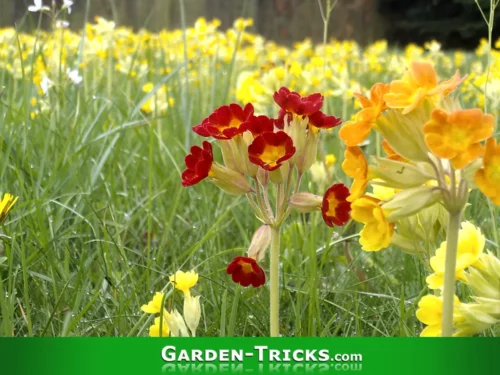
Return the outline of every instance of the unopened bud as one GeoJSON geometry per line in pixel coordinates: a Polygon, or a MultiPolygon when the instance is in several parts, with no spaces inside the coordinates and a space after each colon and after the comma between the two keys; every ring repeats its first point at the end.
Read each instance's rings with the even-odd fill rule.
{"type": "Polygon", "coordinates": [[[301,213],[307,213],[312,212],[321,208],[323,197],[305,192],[297,193],[291,196],[289,200],[289,205],[296,210],[301,213]]]}
{"type": "Polygon", "coordinates": [[[269,179],[269,172],[266,170],[260,167],[258,168],[257,177],[259,181],[264,187],[267,186],[269,179]]]}
{"type": "Polygon", "coordinates": [[[266,250],[270,246],[271,240],[271,227],[268,225],[263,225],[257,229],[252,238],[251,243],[248,249],[248,256],[260,261],[264,258],[266,250]]]}
{"type": "Polygon", "coordinates": [[[214,162],[210,171],[210,177],[212,177],[212,182],[217,186],[229,194],[234,195],[241,195],[254,191],[246,179],[242,174],[214,162]]]}
{"type": "Polygon", "coordinates": [[[310,131],[307,136],[307,138],[302,152],[299,157],[297,164],[298,169],[299,173],[302,173],[309,169],[316,159],[317,151],[317,147],[319,139],[319,132],[314,133],[310,131]]]}
{"type": "Polygon", "coordinates": [[[279,168],[269,172],[269,177],[273,183],[278,184],[282,184],[288,177],[289,172],[290,174],[290,165],[288,161],[285,161],[279,168]]]}
{"type": "Polygon", "coordinates": [[[201,315],[200,296],[193,297],[189,295],[184,297],[184,317],[186,324],[189,328],[194,338],[196,335],[196,330],[199,324],[201,315]]]}

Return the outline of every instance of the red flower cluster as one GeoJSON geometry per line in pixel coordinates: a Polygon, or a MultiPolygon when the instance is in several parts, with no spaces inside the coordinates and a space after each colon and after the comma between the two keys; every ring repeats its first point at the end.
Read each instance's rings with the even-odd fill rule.
{"type": "Polygon", "coordinates": [[[182,186],[191,186],[196,184],[208,176],[213,162],[212,146],[209,142],[203,141],[203,148],[196,146],[191,147],[191,153],[185,157],[185,162],[187,169],[182,174],[182,186]]]}
{"type": "Polygon", "coordinates": [[[350,203],[346,200],[350,193],[348,188],[342,184],[335,184],[329,188],[324,195],[321,209],[323,218],[326,224],[331,227],[334,227],[334,225],[341,226],[345,224],[349,220],[351,208],[350,203]]]}
{"type": "Polygon", "coordinates": [[[265,132],[257,136],[249,147],[248,152],[250,161],[266,170],[271,171],[275,170],[281,166],[283,162],[291,158],[296,150],[290,137],[283,130],[276,133],[270,132],[265,132]]]}
{"type": "Polygon", "coordinates": [[[301,97],[297,92],[291,92],[287,87],[282,87],[275,93],[273,97],[275,102],[286,112],[293,113],[297,115],[304,116],[309,116],[319,111],[323,104],[324,98],[320,93],[316,93],[309,95],[305,97],[301,97]]]}
{"type": "Polygon", "coordinates": [[[264,272],[255,259],[249,257],[239,256],[234,258],[232,262],[228,265],[227,269],[227,273],[231,275],[233,282],[238,283],[244,287],[248,287],[250,284],[254,287],[259,287],[265,284],[266,278],[264,272]]]}

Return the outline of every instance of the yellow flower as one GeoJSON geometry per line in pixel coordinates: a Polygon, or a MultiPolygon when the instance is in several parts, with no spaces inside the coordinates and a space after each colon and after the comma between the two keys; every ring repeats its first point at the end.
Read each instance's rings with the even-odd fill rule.
{"type": "Polygon", "coordinates": [[[328,168],[332,167],[335,163],[336,162],[336,158],[334,154],[327,154],[325,157],[325,163],[328,168]]]}
{"type": "Polygon", "coordinates": [[[154,324],[149,328],[149,336],[152,337],[168,337],[170,332],[166,321],[164,317],[163,320],[161,330],[161,336],[160,333],[160,317],[156,317],[154,320],[154,324]]]}
{"type": "Polygon", "coordinates": [[[494,117],[488,114],[484,114],[480,109],[473,109],[459,110],[449,113],[440,109],[435,109],[431,114],[431,119],[424,126],[424,131],[426,143],[433,154],[441,158],[450,159],[452,166],[456,169],[462,169],[483,154],[483,146],[479,143],[492,135],[494,128],[494,117]]]}
{"type": "Polygon", "coordinates": [[[450,80],[438,84],[438,78],[436,73],[432,64],[428,62],[416,62],[414,61],[404,75],[402,80],[391,81],[389,93],[384,96],[384,100],[389,108],[396,108],[403,109],[402,113],[406,114],[410,112],[418,106],[423,101],[425,97],[439,94],[443,95],[447,95],[454,91],[465,78],[460,78],[458,70],[450,80]]]}
{"type": "MultiPolygon", "coordinates": [[[[456,272],[456,278],[465,281],[466,277],[464,270],[471,266],[481,266],[479,259],[483,251],[485,244],[485,239],[480,229],[475,227],[471,222],[463,222],[461,226],[462,228],[459,232],[457,253],[456,272]]],[[[436,251],[436,255],[430,258],[430,264],[435,273],[429,276],[426,280],[430,289],[438,289],[443,286],[443,282],[445,266],[445,261],[447,241],[444,241],[436,251]]]]}
{"type": "Polygon", "coordinates": [[[198,281],[199,275],[193,271],[184,272],[179,270],[173,275],[171,275],[169,279],[175,287],[177,289],[182,291],[186,296],[190,296],[190,289],[195,286],[198,281]]]}
{"type": "Polygon", "coordinates": [[[365,224],[360,233],[360,243],[364,251],[377,251],[386,248],[390,245],[392,237],[394,233],[394,224],[388,222],[384,212],[379,204],[381,200],[366,195],[354,201],[351,205],[352,210],[351,215],[352,219],[358,222],[365,224]]]}
{"type": "Polygon", "coordinates": [[[474,180],[481,192],[492,200],[496,205],[500,205],[500,147],[494,138],[489,138],[486,144],[485,152],[483,160],[483,168],[480,169],[475,173],[474,180]]]}
{"type": "Polygon", "coordinates": [[[146,313],[152,314],[159,313],[162,309],[162,304],[164,296],[164,293],[160,292],[157,292],[153,298],[147,305],[142,305],[140,309],[146,313]]]}
{"type": "Polygon", "coordinates": [[[364,194],[368,181],[368,165],[362,150],[358,147],[347,147],[347,148],[344,154],[345,159],[342,164],[342,168],[345,173],[354,180],[350,188],[350,196],[346,199],[350,202],[353,202],[364,194]]]}
{"type": "MultiPolygon", "coordinates": [[[[420,337],[434,337],[441,336],[442,328],[442,315],[443,303],[442,298],[434,295],[425,295],[418,303],[419,308],[416,312],[416,317],[423,323],[428,326],[421,332],[420,337]]],[[[458,311],[460,304],[459,300],[455,295],[454,323],[463,321],[463,318],[458,311]]]]}
{"type": "Polygon", "coordinates": [[[18,199],[18,197],[14,197],[14,196],[8,193],[5,193],[2,200],[0,202],[0,224],[2,224],[5,220],[8,214],[12,207],[18,199]]]}

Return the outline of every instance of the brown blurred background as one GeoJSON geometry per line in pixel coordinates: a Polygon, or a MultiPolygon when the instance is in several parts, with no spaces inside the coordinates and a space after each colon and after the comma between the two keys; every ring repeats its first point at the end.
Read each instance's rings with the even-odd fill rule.
{"type": "MultiPolygon", "coordinates": [[[[405,44],[411,41],[421,43],[431,39],[436,39],[448,47],[474,48],[480,37],[486,36],[486,28],[474,0],[339,0],[331,16],[328,36],[340,39],[353,39],[360,43],[365,44],[384,37],[394,43],[405,44]]],[[[186,25],[191,26],[198,17],[203,16],[208,19],[219,18],[222,22],[222,29],[229,28],[237,17],[252,17],[255,22],[252,31],[281,43],[288,44],[308,37],[316,41],[322,40],[323,32],[323,25],[317,0],[184,0],[186,12],[186,25]]],[[[181,26],[179,0],[74,0],[73,11],[69,19],[73,28],[81,28],[85,17],[85,8],[89,6],[89,21],[96,15],[115,20],[118,24],[132,26],[137,29],[143,27],[155,31],[165,28],[177,28],[181,26]]],[[[17,22],[25,30],[36,25],[38,18],[38,14],[31,14],[26,18],[27,8],[34,0],[0,0],[0,26],[10,26],[17,22]]],[[[484,10],[488,12],[489,0],[478,0],[484,10]]],[[[52,0],[43,0],[44,4],[49,5],[52,0]]],[[[325,5],[328,0],[319,0],[325,5]]],[[[60,5],[63,0],[56,0],[60,5]]]]}

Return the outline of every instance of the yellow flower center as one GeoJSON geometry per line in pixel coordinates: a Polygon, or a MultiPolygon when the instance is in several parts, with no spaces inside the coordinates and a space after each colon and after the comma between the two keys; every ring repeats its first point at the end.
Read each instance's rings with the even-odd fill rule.
{"type": "Polygon", "coordinates": [[[500,185],[500,156],[495,156],[497,157],[493,157],[488,168],[485,169],[486,178],[492,183],[500,185]]]}
{"type": "Polygon", "coordinates": [[[470,135],[467,131],[463,129],[459,129],[455,128],[446,136],[446,143],[452,148],[456,150],[466,150],[468,147],[470,143],[469,141],[470,135]]]}
{"type": "Polygon", "coordinates": [[[328,214],[330,216],[335,216],[335,211],[337,207],[339,202],[336,198],[332,196],[327,198],[328,200],[329,205],[328,214]]]}
{"type": "Polygon", "coordinates": [[[272,167],[277,165],[277,161],[282,157],[285,155],[286,151],[284,146],[276,146],[266,145],[266,146],[263,153],[261,154],[260,158],[263,162],[272,167]]]}
{"type": "Polygon", "coordinates": [[[241,265],[243,273],[252,273],[253,271],[252,265],[251,264],[246,262],[240,261],[239,264],[241,265]]]}

